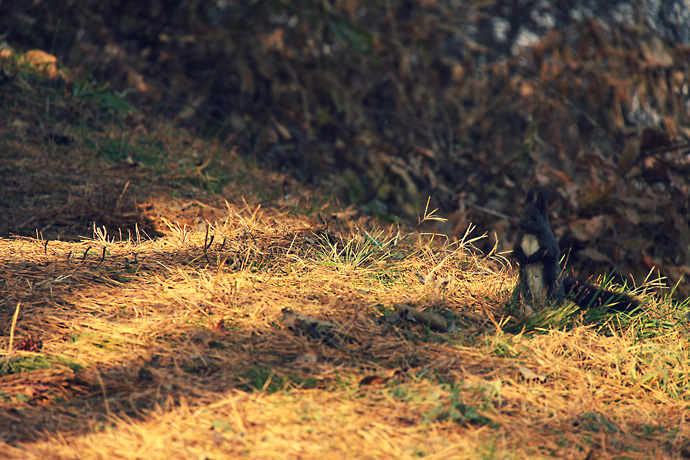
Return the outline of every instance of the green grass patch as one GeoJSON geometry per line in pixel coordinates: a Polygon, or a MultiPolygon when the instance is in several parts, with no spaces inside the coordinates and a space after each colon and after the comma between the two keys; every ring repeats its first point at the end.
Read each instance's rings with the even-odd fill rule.
{"type": "Polygon", "coordinates": [[[11,374],[17,374],[42,369],[49,369],[59,365],[63,365],[68,367],[75,371],[81,370],[82,366],[74,362],[63,357],[41,356],[25,356],[23,357],[16,357],[0,361],[0,377],[11,374]]]}

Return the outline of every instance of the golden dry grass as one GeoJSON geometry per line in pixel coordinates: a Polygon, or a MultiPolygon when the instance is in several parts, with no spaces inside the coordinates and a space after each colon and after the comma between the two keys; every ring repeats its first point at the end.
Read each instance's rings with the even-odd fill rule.
{"type": "MultiPolygon", "coordinates": [[[[641,320],[598,325],[575,324],[569,330],[509,335],[498,327],[515,278],[501,258],[483,258],[470,248],[428,245],[429,237],[409,238],[394,245],[394,232],[365,237],[361,228],[317,223],[278,209],[263,209],[245,204],[227,206],[224,217],[206,231],[189,231],[169,221],[169,234],[157,240],[114,241],[108,237],[71,243],[21,238],[0,240],[3,257],[3,322],[8,325],[16,304],[21,301],[17,336],[40,335],[44,344],[40,353],[15,351],[10,359],[28,368],[0,378],[2,433],[6,458],[450,458],[682,458],[687,452],[688,353],[683,328],[659,326],[657,333],[641,338],[641,320]],[[379,320],[397,302],[451,313],[460,330],[443,334],[412,323],[389,324],[379,320]],[[337,330],[333,340],[286,328],[281,322],[284,308],[330,322],[337,330]],[[438,278],[449,276],[448,284],[423,283],[424,276],[433,270],[438,278]],[[27,370],[35,356],[51,362],[47,369],[27,370]]],[[[0,345],[7,350],[7,336],[0,345]]]]}
{"type": "Polygon", "coordinates": [[[470,458],[690,458],[688,411],[690,372],[685,314],[688,306],[654,299],[640,316],[595,317],[567,309],[521,331],[507,306],[516,276],[505,258],[477,253],[468,238],[455,245],[420,230],[377,229],[375,223],[308,202],[309,193],[296,193],[290,182],[247,165],[220,146],[197,140],[162,123],[135,117],[131,125],[102,121],[98,107],[68,98],[55,105],[74,117],[58,127],[74,139],[70,147],[12,131],[11,118],[44,119],[43,103],[52,90],[33,82],[32,92],[0,93],[8,110],[0,114],[5,170],[16,174],[4,229],[28,222],[52,225],[56,235],[69,235],[70,241],[24,237],[0,238],[0,457],[13,459],[156,458],[470,458]],[[82,163],[107,147],[100,130],[131,141],[128,148],[160,143],[161,165],[108,168],[107,160],[82,163]],[[395,303],[441,314],[456,325],[450,332],[440,332],[418,323],[390,319],[395,303]],[[183,163],[196,150],[220,157],[214,174],[231,168],[235,175],[214,192],[207,159],[195,167],[183,163]],[[324,329],[285,325],[285,309],[322,321],[324,329]],[[53,156],[62,160],[50,173],[49,189],[40,189],[44,166],[53,156]],[[96,220],[92,238],[76,238],[87,218],[96,220]],[[143,222],[161,237],[137,232],[132,222],[143,222]],[[282,198],[258,199],[273,192],[283,185],[282,198]],[[99,215],[118,216],[104,228],[99,215]],[[128,224],[129,232],[115,231],[117,222],[128,224]],[[134,193],[122,207],[124,193],[134,193]]]}

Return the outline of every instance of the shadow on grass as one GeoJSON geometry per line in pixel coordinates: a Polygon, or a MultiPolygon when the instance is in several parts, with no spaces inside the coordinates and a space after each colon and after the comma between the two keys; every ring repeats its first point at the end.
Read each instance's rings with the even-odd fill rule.
{"type": "MultiPolygon", "coordinates": [[[[153,420],[160,409],[173,409],[184,399],[188,405],[203,407],[233,391],[271,393],[298,388],[328,393],[348,386],[358,393],[363,386],[373,388],[366,404],[374,406],[379,398],[393,398],[404,413],[410,398],[409,384],[431,382],[436,390],[452,395],[446,399],[430,393],[424,397],[437,398],[433,410],[407,416],[405,423],[415,425],[452,421],[457,430],[478,425],[494,429],[504,422],[525,421],[557,438],[557,430],[578,432],[582,441],[597,433],[619,433],[612,417],[585,403],[566,409],[556,408],[544,419],[542,394],[554,389],[558,396],[565,369],[550,369],[554,376],[541,384],[519,367],[540,362],[526,351],[522,356],[513,342],[500,351],[485,329],[468,338],[465,333],[437,334],[418,324],[391,325],[377,320],[380,306],[403,294],[395,279],[385,279],[385,293],[374,286],[369,294],[346,284],[349,289],[329,290],[328,282],[307,273],[288,274],[300,265],[284,267],[244,265],[243,272],[230,262],[250,259],[248,253],[217,241],[209,254],[197,246],[164,249],[164,242],[154,241],[132,246],[93,242],[74,243],[18,239],[0,241],[2,251],[15,253],[1,268],[4,281],[0,312],[1,324],[10,325],[17,305],[21,301],[17,338],[37,335],[45,347],[35,352],[17,352],[1,368],[10,372],[0,377],[0,440],[17,446],[62,437],[101,432],[124,418],[135,422],[153,420]],[[336,342],[286,328],[281,322],[284,307],[339,325],[340,334],[336,342]],[[223,254],[225,262],[210,264],[223,254]]],[[[268,242],[278,246],[282,254],[297,252],[292,234],[281,234],[268,242]]],[[[626,418],[627,436],[644,436],[645,422],[640,415],[626,418]]],[[[330,266],[327,279],[345,278],[353,272],[330,266]]],[[[270,257],[264,247],[251,254],[270,257]]],[[[246,237],[246,244],[256,243],[251,235],[246,237]]],[[[673,431],[673,421],[663,429],[673,431]]],[[[587,383],[565,382],[574,386],[587,383]]]]}
{"type": "MultiPolygon", "coordinates": [[[[31,442],[55,434],[65,435],[98,431],[111,422],[111,415],[125,415],[133,419],[143,419],[157,407],[170,407],[182,396],[193,405],[196,397],[233,390],[273,392],[290,388],[324,388],[344,384],[337,379],[337,368],[351,373],[363,368],[399,369],[424,365],[428,361],[409,339],[410,333],[378,324],[370,315],[352,313],[369,311],[370,305],[357,296],[339,298],[337,306],[330,304],[328,320],[347,325],[349,336],[336,347],[280,325],[280,308],[269,308],[253,316],[253,305],[263,303],[260,292],[244,300],[242,308],[224,309],[233,299],[216,293],[194,293],[192,306],[176,294],[155,296],[157,291],[176,290],[156,276],[187,268],[202,270],[209,264],[201,249],[148,252],[146,256],[131,254],[113,254],[95,242],[73,243],[24,239],[0,240],[6,249],[11,243],[25,248],[0,268],[5,280],[0,308],[0,319],[9,332],[15,310],[20,303],[14,349],[27,336],[43,343],[43,349],[15,352],[0,363],[0,440],[11,444],[31,442]],[[149,283],[160,283],[146,299],[137,298],[135,292],[149,283]]],[[[302,299],[313,307],[319,303],[302,299]]],[[[329,300],[322,292],[320,301],[329,300]]]]}

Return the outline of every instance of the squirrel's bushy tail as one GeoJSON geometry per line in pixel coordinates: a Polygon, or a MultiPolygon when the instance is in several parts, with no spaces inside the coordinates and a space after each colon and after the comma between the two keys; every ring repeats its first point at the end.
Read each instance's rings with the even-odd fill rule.
{"type": "Polygon", "coordinates": [[[565,278],[563,281],[565,295],[571,299],[582,308],[591,308],[607,306],[609,310],[620,312],[630,312],[640,307],[640,302],[629,295],[615,292],[598,287],[592,284],[587,280],[579,278],[565,278]]]}

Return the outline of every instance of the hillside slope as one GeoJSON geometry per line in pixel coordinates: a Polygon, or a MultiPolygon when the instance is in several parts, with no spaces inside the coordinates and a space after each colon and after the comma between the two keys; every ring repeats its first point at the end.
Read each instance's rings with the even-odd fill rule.
{"type": "Polygon", "coordinates": [[[261,169],[232,153],[233,146],[205,140],[157,119],[143,116],[109,88],[56,76],[17,57],[3,60],[0,87],[1,114],[2,222],[0,242],[0,351],[0,448],[3,458],[29,459],[122,458],[535,458],[687,458],[690,454],[687,412],[690,363],[685,322],[688,304],[649,298],[648,310],[634,318],[579,311],[570,304],[521,324],[506,305],[516,281],[508,260],[496,254],[484,255],[472,246],[483,230],[470,231],[456,243],[423,230],[440,217],[429,209],[422,210],[418,227],[383,226],[353,209],[344,210],[282,176],[261,169]]]}

